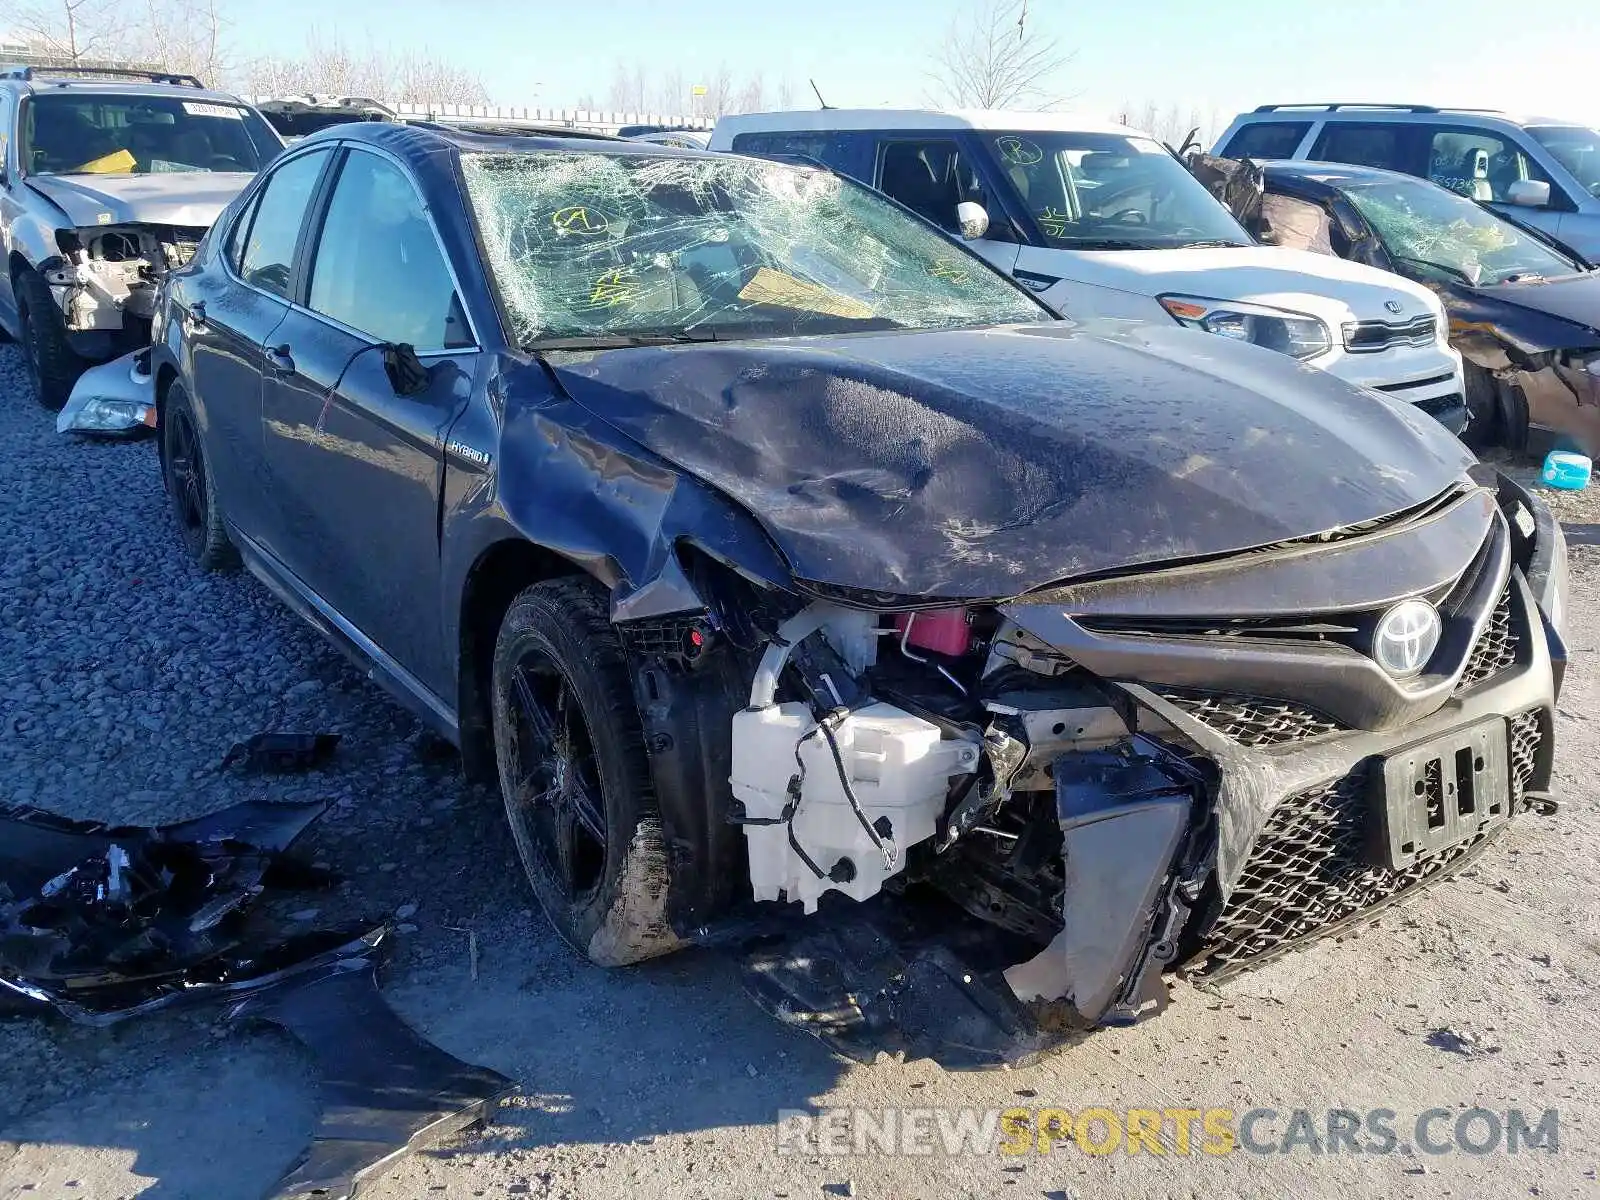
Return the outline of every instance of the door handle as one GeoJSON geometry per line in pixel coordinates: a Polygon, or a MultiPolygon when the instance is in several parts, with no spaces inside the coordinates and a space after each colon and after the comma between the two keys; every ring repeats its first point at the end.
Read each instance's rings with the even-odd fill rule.
{"type": "Polygon", "coordinates": [[[269,370],[274,374],[280,376],[294,375],[296,368],[289,344],[285,343],[278,346],[268,348],[266,352],[266,362],[269,370]]]}

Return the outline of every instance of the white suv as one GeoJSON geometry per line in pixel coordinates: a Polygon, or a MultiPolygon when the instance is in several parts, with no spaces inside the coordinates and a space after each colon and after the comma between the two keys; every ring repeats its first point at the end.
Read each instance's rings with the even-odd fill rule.
{"type": "Polygon", "coordinates": [[[807,158],[873,186],[954,235],[1068,316],[1178,323],[1281,351],[1345,379],[1416,404],[1459,432],[1465,421],[1461,357],[1447,345],[1447,321],[1434,293],[1397,276],[1326,256],[1259,245],[1159,142],[1125,127],[1052,113],[824,110],[723,117],[713,130],[709,149],[762,156],[807,158]]]}
{"type": "Polygon", "coordinates": [[[1413,105],[1319,104],[1315,105],[1266,105],[1236,118],[1215,145],[1216,155],[1235,158],[1310,160],[1382,168],[1429,179],[1555,237],[1591,261],[1600,261],[1600,129],[1551,118],[1520,117],[1500,112],[1413,105]]]}

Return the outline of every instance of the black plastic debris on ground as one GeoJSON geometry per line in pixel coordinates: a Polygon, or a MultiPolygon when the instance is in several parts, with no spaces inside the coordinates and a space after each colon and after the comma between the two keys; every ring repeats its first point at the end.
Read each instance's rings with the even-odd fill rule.
{"type": "Polygon", "coordinates": [[[389,1008],[378,990],[375,974],[388,944],[388,924],[325,929],[285,937],[257,911],[257,902],[335,883],[337,878],[288,856],[289,847],[327,807],[322,804],[245,803],[192,822],[154,828],[120,827],[68,820],[37,810],[0,807],[0,1015],[59,1013],[80,1025],[104,1026],[178,1005],[228,1004],[230,1019],[269,1021],[284,1027],[308,1048],[322,1077],[323,1115],[305,1160],[274,1188],[273,1197],[349,1198],[363,1179],[419,1146],[485,1119],[516,1086],[498,1073],[462,1062],[420,1038],[389,1008]]]}
{"type": "Polygon", "coordinates": [[[394,1013],[378,991],[375,975],[381,932],[367,951],[353,945],[344,956],[255,992],[230,1009],[231,1019],[268,1021],[286,1029],[310,1051],[320,1080],[321,1111],[310,1150],[278,1184],[274,1200],[308,1197],[347,1200],[364,1181],[407,1154],[491,1117],[498,1104],[518,1089],[498,1072],[463,1062],[421,1038],[394,1013]]]}
{"type": "Polygon", "coordinates": [[[270,731],[255,734],[231,747],[220,765],[225,770],[239,763],[252,772],[285,772],[310,770],[325,764],[330,760],[341,740],[341,735],[325,733],[294,733],[270,731]]]}

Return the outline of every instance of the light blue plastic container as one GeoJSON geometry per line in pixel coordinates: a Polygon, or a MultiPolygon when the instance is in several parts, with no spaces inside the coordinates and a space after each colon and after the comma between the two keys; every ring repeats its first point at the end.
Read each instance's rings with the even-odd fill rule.
{"type": "Polygon", "coordinates": [[[1586,456],[1572,452],[1552,451],[1546,457],[1542,473],[1542,481],[1548,486],[1568,490],[1582,490],[1589,484],[1592,471],[1591,460],[1586,456]]]}

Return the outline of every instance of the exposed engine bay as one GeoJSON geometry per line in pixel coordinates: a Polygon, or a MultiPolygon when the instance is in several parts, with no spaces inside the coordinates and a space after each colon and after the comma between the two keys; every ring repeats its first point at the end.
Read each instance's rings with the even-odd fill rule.
{"type": "MultiPolygon", "coordinates": [[[[675,744],[658,717],[687,703],[696,673],[707,683],[697,719],[708,721],[715,689],[740,688],[729,707],[731,813],[744,849],[722,862],[748,879],[748,901],[700,926],[678,920],[688,939],[737,948],[750,991],[767,1010],[863,1062],[888,1049],[964,1067],[1019,1062],[1098,1025],[1139,1020],[1165,1007],[1170,968],[1218,980],[1362,918],[1465,865],[1521,811],[1548,804],[1550,709],[1564,654],[1549,615],[1561,616],[1565,561],[1547,509],[1504,480],[1497,490],[1464,482],[1419,508],[1365,528],[1213,564],[1096,581],[1004,602],[874,611],[816,597],[765,597],[737,585],[674,633],[671,620],[620,625],[643,668],[647,741],[656,749],[675,744]],[[1441,618],[1427,665],[1395,675],[1381,640],[1408,604],[1425,604],[1441,618]],[[1258,599],[1227,619],[1213,614],[1245,574],[1258,599]],[[1335,575],[1348,585],[1339,612],[1312,596],[1335,575]]],[[[716,596],[705,571],[690,571],[698,587],[716,596]]]]}
{"type": "Polygon", "coordinates": [[[157,290],[168,273],[189,263],[206,232],[205,228],[151,225],[110,225],[58,233],[57,240],[62,256],[44,265],[43,274],[65,317],[66,326],[70,331],[119,330],[130,327],[129,317],[143,324],[141,342],[147,339],[148,323],[154,318],[157,290]]]}

